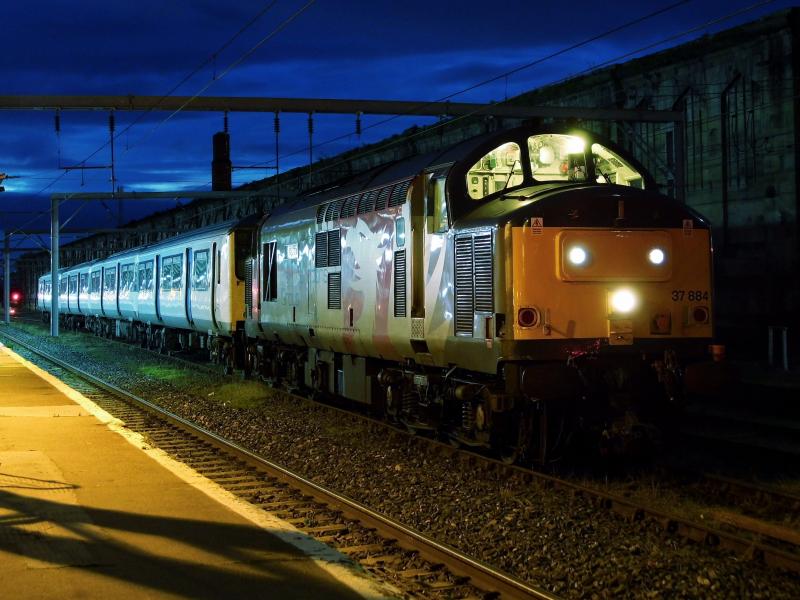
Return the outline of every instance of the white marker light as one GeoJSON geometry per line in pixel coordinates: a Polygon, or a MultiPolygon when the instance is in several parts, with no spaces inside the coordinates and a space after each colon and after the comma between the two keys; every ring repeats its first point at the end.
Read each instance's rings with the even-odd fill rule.
{"type": "Polygon", "coordinates": [[[571,264],[578,266],[585,264],[588,257],[587,252],[583,248],[579,246],[575,246],[570,249],[568,253],[568,259],[571,264]]]}
{"type": "Polygon", "coordinates": [[[648,258],[651,263],[655,265],[662,265],[665,259],[665,255],[664,251],[659,248],[654,248],[649,251],[648,258]]]}
{"type": "Polygon", "coordinates": [[[620,314],[630,313],[636,307],[637,301],[635,294],[630,289],[621,289],[612,293],[610,300],[613,311],[620,314]]]}

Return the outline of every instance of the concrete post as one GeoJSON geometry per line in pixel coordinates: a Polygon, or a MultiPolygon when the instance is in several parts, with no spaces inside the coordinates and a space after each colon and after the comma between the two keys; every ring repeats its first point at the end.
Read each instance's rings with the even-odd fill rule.
{"type": "Polygon", "coordinates": [[[51,336],[58,337],[59,333],[59,281],[58,277],[59,265],[59,201],[58,199],[51,199],[51,336]]]}

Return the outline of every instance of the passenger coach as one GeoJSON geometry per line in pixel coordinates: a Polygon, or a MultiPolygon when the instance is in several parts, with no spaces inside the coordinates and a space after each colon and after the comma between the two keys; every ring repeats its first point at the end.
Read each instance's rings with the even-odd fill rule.
{"type": "MultiPolygon", "coordinates": [[[[63,269],[59,272],[59,312],[65,325],[74,329],[84,327],[100,335],[124,338],[161,351],[194,348],[210,349],[212,357],[232,368],[234,359],[233,347],[237,332],[244,329],[244,267],[255,225],[254,218],[245,221],[226,223],[180,235],[158,243],[133,249],[99,260],[63,269]]],[[[47,274],[39,279],[38,308],[47,319],[51,308],[51,276],[47,274]]]]}

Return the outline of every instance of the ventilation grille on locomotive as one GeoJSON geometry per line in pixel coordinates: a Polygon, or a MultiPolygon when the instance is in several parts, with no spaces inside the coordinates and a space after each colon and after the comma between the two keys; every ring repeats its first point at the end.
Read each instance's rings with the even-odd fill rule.
{"type": "Polygon", "coordinates": [[[405,250],[400,250],[395,252],[394,259],[394,317],[406,317],[407,294],[406,275],[406,255],[405,250]]]}
{"type": "Polygon", "coordinates": [[[474,255],[473,259],[474,269],[474,300],[475,304],[474,308],[476,312],[484,312],[489,313],[493,312],[494,307],[493,300],[493,260],[492,235],[490,234],[476,235],[473,239],[474,255]]]}
{"type": "Polygon", "coordinates": [[[315,235],[315,267],[319,268],[328,266],[328,253],[327,232],[320,232],[315,235]]]}
{"type": "Polygon", "coordinates": [[[385,187],[380,190],[376,200],[374,210],[381,210],[386,209],[390,191],[390,187],[385,187]]]}
{"type": "Polygon", "coordinates": [[[328,266],[341,266],[341,229],[335,229],[327,232],[327,242],[328,250],[327,254],[328,262],[328,266]]]}
{"type": "Polygon", "coordinates": [[[491,313],[493,309],[493,271],[492,232],[474,235],[469,235],[456,238],[455,243],[455,331],[456,335],[470,336],[473,332],[473,321],[475,312],[484,312],[491,313]]]}
{"type": "Polygon", "coordinates": [[[341,309],[341,273],[328,273],[328,301],[327,305],[328,309],[341,309]]]}
{"type": "Polygon", "coordinates": [[[329,231],[316,233],[315,238],[315,267],[318,268],[341,266],[341,229],[337,228],[329,231]]]}
{"type": "Polygon", "coordinates": [[[245,303],[248,319],[253,317],[252,287],[253,279],[253,265],[254,259],[248,259],[245,264],[245,303]]]}
{"type": "Polygon", "coordinates": [[[407,180],[409,181],[402,182],[396,185],[392,191],[389,201],[389,207],[394,207],[399,206],[405,203],[408,190],[412,180],[407,180]]]}

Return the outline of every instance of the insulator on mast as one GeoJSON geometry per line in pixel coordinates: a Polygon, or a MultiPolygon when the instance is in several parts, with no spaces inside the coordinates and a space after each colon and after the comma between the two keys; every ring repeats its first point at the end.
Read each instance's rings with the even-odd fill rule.
{"type": "Polygon", "coordinates": [[[356,116],[356,135],[360,137],[362,133],[362,126],[361,117],[362,113],[357,111],[356,116]]]}

